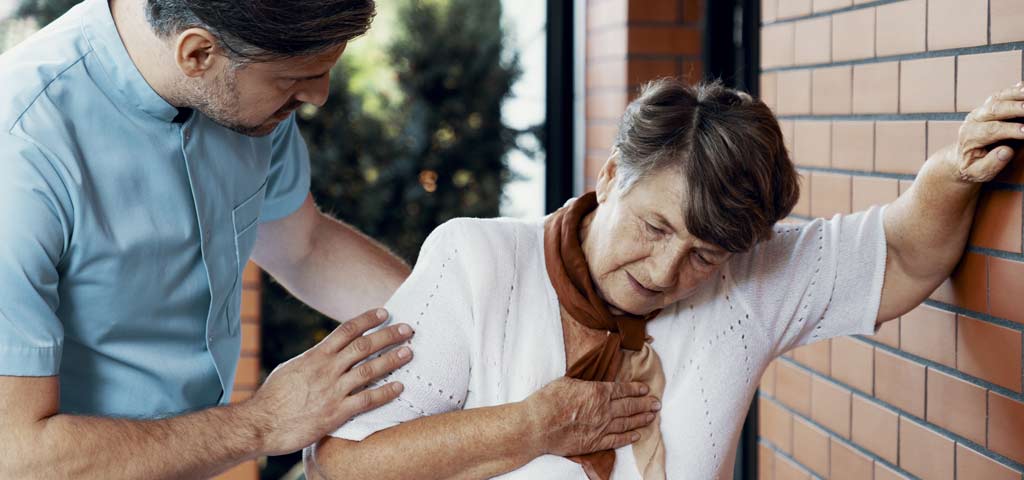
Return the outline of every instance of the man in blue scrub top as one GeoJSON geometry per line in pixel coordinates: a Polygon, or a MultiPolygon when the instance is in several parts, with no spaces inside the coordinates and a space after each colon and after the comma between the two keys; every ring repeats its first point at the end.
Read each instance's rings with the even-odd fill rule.
{"type": "Polygon", "coordinates": [[[309,195],[309,161],[292,112],[302,104],[323,105],[327,96],[330,71],[350,40],[367,31],[374,13],[373,0],[319,0],[315,2],[228,0],[88,0],[0,58],[0,446],[0,478],[194,478],[211,476],[247,459],[296,451],[324,436],[355,414],[391,401],[401,390],[400,384],[362,391],[362,385],[407,363],[412,353],[403,346],[359,368],[350,368],[378,350],[406,340],[413,332],[403,324],[363,336],[387,315],[370,308],[383,304],[408,273],[407,267],[365,236],[318,212],[309,195]],[[250,257],[308,305],[344,323],[318,346],[278,368],[250,401],[227,406],[240,349],[239,314],[242,270],[250,257]]]}

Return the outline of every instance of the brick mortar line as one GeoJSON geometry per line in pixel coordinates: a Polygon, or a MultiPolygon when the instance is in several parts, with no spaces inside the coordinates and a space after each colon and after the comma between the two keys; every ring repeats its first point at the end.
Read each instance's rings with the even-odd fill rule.
{"type": "MultiPolygon", "coordinates": [[[[911,479],[917,477],[862,446],[850,440],[843,437],[832,430],[824,426],[794,410],[773,396],[761,392],[759,395],[769,401],[788,412],[792,415],[797,416],[818,428],[826,432],[831,438],[835,438],[839,442],[851,447],[874,461],[879,462],[902,474],[909,475],[911,479]]],[[[790,458],[803,467],[804,465],[791,456],[785,455],[790,458]]],[[[775,444],[765,439],[771,446],[775,447],[775,444]]],[[[830,459],[830,474],[831,472],[831,457],[830,459]]]]}
{"type": "Polygon", "coordinates": [[[789,23],[831,15],[866,9],[894,3],[899,3],[904,0],[878,0],[876,1],[825,11],[810,14],[802,16],[783,19],[777,19],[772,22],[761,22],[761,27],[789,23]]]}
{"type": "MultiPolygon", "coordinates": [[[[939,363],[890,346],[872,339],[867,336],[861,336],[859,335],[855,337],[886,352],[897,356],[906,360],[911,360],[920,365],[933,369],[969,383],[975,386],[987,389],[1018,402],[1024,403],[1024,394],[1016,392],[1006,388],[939,363]]],[[[837,384],[846,386],[844,383],[833,380],[837,384]]],[[[801,365],[803,368],[813,372],[813,370],[801,365]]],[[[790,362],[799,363],[792,359],[788,359],[790,362]]],[[[851,385],[846,387],[853,388],[851,385]]]]}
{"type": "MultiPolygon", "coordinates": [[[[799,171],[815,172],[877,178],[911,181],[916,180],[916,175],[873,171],[843,169],[830,167],[807,166],[796,164],[795,168],[799,171]]],[[[985,184],[984,189],[991,191],[1003,191],[1024,192],[1024,184],[1012,184],[994,181],[985,184]]],[[[969,248],[975,248],[984,253],[1002,258],[1024,261],[1024,254],[1021,254],[982,247],[969,246],[969,248]]],[[[791,215],[804,220],[812,220],[817,217],[809,217],[796,214],[791,215]]]]}
{"type": "Polygon", "coordinates": [[[996,44],[928,51],[852,60],[848,60],[836,62],[772,67],[760,69],[761,73],[771,73],[796,70],[855,65],[873,64],[900,61],[949,57],[954,56],[1004,52],[1018,50],[1024,50],[1024,41],[1011,42],[996,44]]]}
{"type": "MultiPolygon", "coordinates": [[[[873,342],[867,342],[902,358],[912,360],[919,363],[927,363],[926,366],[968,382],[979,387],[983,387],[1019,402],[1024,402],[1022,395],[977,378],[981,382],[992,386],[979,385],[975,378],[954,369],[900,350],[893,350],[890,346],[873,342]]],[[[884,401],[872,395],[868,395],[854,387],[829,376],[823,375],[815,370],[793,359],[786,357],[778,357],[812,375],[823,379],[835,385],[847,389],[865,399],[869,399],[879,403],[895,413],[919,420],[923,423],[931,423],[884,401]]],[[[962,438],[960,435],[936,425],[936,429],[947,433],[951,436],[962,438]]],[[[988,449],[968,439],[963,438],[968,443],[972,445],[977,445],[986,450],[988,449]]],[[[1007,459],[1009,462],[1023,466],[1014,460],[1007,459]]],[[[856,338],[867,341],[862,335],[856,338]]],[[[989,414],[986,410],[986,419],[989,414]]]]}
{"type": "Polygon", "coordinates": [[[817,115],[811,114],[788,114],[776,115],[777,120],[790,121],[882,121],[965,121],[968,112],[922,112],[920,113],[884,113],[866,114],[862,113],[817,115]]]}
{"type": "MultiPolygon", "coordinates": [[[[785,357],[777,357],[797,368],[834,385],[844,388],[863,399],[868,400],[896,414],[901,417],[905,417],[931,431],[957,443],[962,444],[976,451],[985,452],[986,455],[1018,470],[1024,471],[1024,465],[1000,454],[984,446],[915,415],[905,411],[876,397],[867,395],[855,388],[831,377],[822,375],[818,372],[792,359],[785,357]]],[[[796,411],[773,396],[760,391],[759,395],[772,401],[792,414],[797,415],[839,439],[846,440],[841,435],[796,411]]],[[[888,465],[892,465],[868,450],[856,445],[871,456],[882,460],[888,465]]]]}
{"type": "MultiPolygon", "coordinates": [[[[969,245],[967,251],[974,253],[978,253],[1002,259],[1015,261],[1024,262],[1024,254],[1004,251],[979,246],[969,245]]],[[[1019,188],[1007,188],[1006,191],[1019,191],[1024,190],[1024,186],[1013,186],[1019,188]]]]}
{"type": "MultiPolygon", "coordinates": [[[[797,465],[812,478],[818,480],[822,480],[823,478],[815,473],[815,472],[795,458],[794,456],[779,449],[774,443],[769,440],[764,438],[759,435],[758,438],[758,446],[762,445],[775,453],[788,459],[797,465]]],[[[830,462],[829,469],[831,474],[831,460],[830,462]]],[[[774,468],[771,475],[774,476],[774,468]]]]}
{"type": "Polygon", "coordinates": [[[952,313],[968,316],[974,319],[1020,332],[1024,334],[1024,324],[1022,324],[988,314],[974,311],[954,305],[931,299],[926,299],[923,303],[929,306],[942,309],[952,313]]]}

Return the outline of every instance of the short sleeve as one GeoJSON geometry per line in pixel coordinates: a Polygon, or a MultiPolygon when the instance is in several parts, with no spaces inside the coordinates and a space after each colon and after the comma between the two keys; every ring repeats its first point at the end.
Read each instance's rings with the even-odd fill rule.
{"type": "Polygon", "coordinates": [[[386,307],[391,316],[387,324],[408,323],[416,332],[408,344],[414,354],[412,362],[371,386],[375,387],[394,381],[401,382],[405,388],[396,400],[379,408],[355,417],[330,435],[359,442],[374,433],[421,417],[449,412],[463,408],[469,391],[470,367],[470,330],[473,324],[469,293],[471,288],[459,257],[458,223],[454,221],[440,226],[425,241],[413,272],[387,303],[386,307]]]}
{"type": "Polygon", "coordinates": [[[310,160],[307,146],[299,130],[294,114],[273,132],[272,153],[265,197],[259,222],[269,222],[286,217],[298,210],[310,192],[310,160]]]}
{"type": "Polygon", "coordinates": [[[868,211],[849,215],[837,215],[829,220],[819,219],[800,225],[777,225],[773,239],[759,245],[730,264],[738,288],[749,303],[752,311],[764,324],[777,355],[796,347],[833,337],[860,334],[873,334],[883,286],[887,250],[883,222],[884,209],[876,207],[868,211]]]}
{"type": "Polygon", "coordinates": [[[59,280],[58,265],[68,242],[72,215],[66,190],[55,168],[34,145],[11,135],[1,135],[0,168],[4,173],[0,177],[0,246],[0,376],[53,376],[59,373],[63,340],[63,327],[55,312],[59,305],[58,288],[59,280]]]}

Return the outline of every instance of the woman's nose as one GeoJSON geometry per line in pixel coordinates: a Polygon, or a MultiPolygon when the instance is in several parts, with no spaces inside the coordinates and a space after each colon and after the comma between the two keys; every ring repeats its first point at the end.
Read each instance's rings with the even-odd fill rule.
{"type": "Polygon", "coordinates": [[[664,290],[675,286],[678,281],[682,261],[685,257],[685,251],[681,250],[667,251],[662,255],[659,255],[655,260],[654,264],[651,269],[651,280],[656,288],[664,290]]]}

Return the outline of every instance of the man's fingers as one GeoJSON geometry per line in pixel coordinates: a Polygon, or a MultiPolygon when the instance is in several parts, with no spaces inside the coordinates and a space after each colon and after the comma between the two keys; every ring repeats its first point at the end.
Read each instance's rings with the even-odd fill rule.
{"type": "Polygon", "coordinates": [[[653,422],[657,415],[648,411],[647,413],[642,413],[627,417],[618,417],[613,420],[606,429],[606,433],[614,434],[627,432],[641,428],[653,422]]]}
{"type": "Polygon", "coordinates": [[[329,353],[335,353],[341,350],[360,337],[367,331],[387,321],[388,315],[384,309],[375,309],[366,312],[356,317],[345,322],[339,326],[320,343],[319,347],[324,349],[329,353]]]}
{"type": "Polygon", "coordinates": [[[354,416],[379,407],[392,401],[400,395],[404,388],[401,383],[393,382],[377,388],[363,390],[357,394],[349,396],[342,402],[342,411],[346,416],[344,420],[346,421],[354,416]]]}
{"type": "Polygon", "coordinates": [[[341,378],[341,386],[346,393],[354,391],[366,385],[375,380],[384,376],[408,363],[412,358],[412,351],[407,347],[400,347],[400,348],[367,362],[361,364],[343,374],[341,378]]]}
{"type": "Polygon", "coordinates": [[[994,100],[977,109],[971,114],[970,119],[977,122],[984,122],[1006,120],[1022,117],[1024,117],[1024,94],[1020,94],[1021,98],[1011,98],[994,100]]]}
{"type": "Polygon", "coordinates": [[[398,324],[380,330],[371,334],[365,335],[355,339],[341,350],[338,354],[337,360],[342,372],[345,372],[361,361],[381,350],[409,339],[414,332],[408,324],[398,324]]]}
{"type": "Polygon", "coordinates": [[[640,440],[641,436],[638,432],[633,431],[631,432],[620,433],[607,435],[598,442],[598,447],[595,451],[608,450],[612,450],[626,446],[640,440]]]}
{"type": "Polygon", "coordinates": [[[614,400],[629,397],[638,397],[646,395],[648,393],[649,389],[645,383],[637,382],[621,383],[617,382],[612,384],[612,393],[611,398],[614,400]]]}

